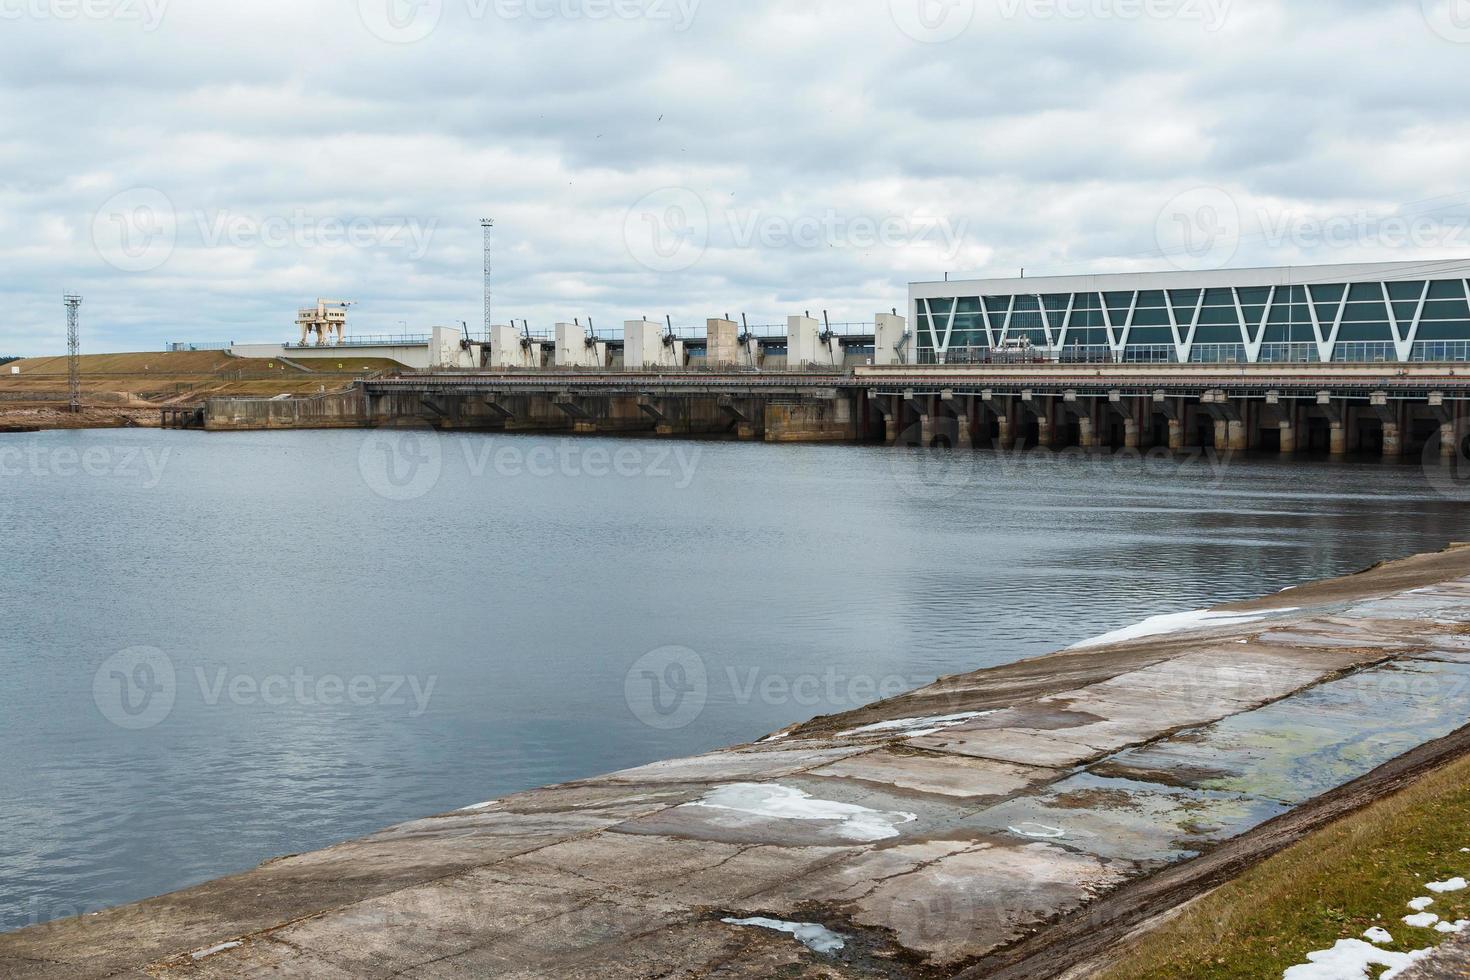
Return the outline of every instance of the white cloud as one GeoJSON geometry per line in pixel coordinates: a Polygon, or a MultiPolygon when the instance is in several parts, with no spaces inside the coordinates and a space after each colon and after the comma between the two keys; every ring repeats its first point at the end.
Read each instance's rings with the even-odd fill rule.
{"type": "MultiPolygon", "coordinates": [[[[1406,246],[1356,232],[1347,247],[1268,241],[1259,224],[1390,213],[1407,202],[1450,224],[1467,213],[1465,107],[1458,97],[1467,48],[1433,31],[1412,3],[1291,4],[1151,0],[1142,16],[1105,15],[1128,7],[1099,1],[986,3],[954,39],[933,44],[904,33],[889,7],[918,0],[703,0],[543,0],[436,0],[441,16],[422,41],[391,44],[373,33],[375,0],[325,1],[115,0],[116,18],[59,19],[44,0],[0,0],[0,352],[53,353],[63,344],[62,290],[81,290],[89,349],[153,349],[167,340],[287,339],[296,306],[321,294],[358,299],[353,329],[366,334],[480,318],[480,216],[496,216],[496,319],[620,321],[645,314],[691,325],[723,312],[767,322],[807,308],[854,320],[903,304],[905,282],[949,271],[994,274],[1124,270],[1165,265],[1155,233],[1161,208],[1183,190],[1220,187],[1243,214],[1237,264],[1435,257],[1470,247],[1448,236],[1406,246]],[[121,191],[154,188],[171,202],[179,234],[163,264],[131,273],[107,264],[92,245],[95,212],[121,191]],[[709,221],[696,263],[677,272],[648,267],[645,244],[626,242],[629,208],[660,188],[684,188],[702,202],[709,221]],[[937,220],[960,232],[939,246],[921,230],[937,220]],[[422,249],[395,244],[391,228],[420,229],[422,249]],[[343,246],[330,232],[339,225],[375,230],[343,246]],[[121,14],[157,9],[156,25],[121,14]],[[220,236],[214,230],[237,226],[258,234],[220,236]]],[[[689,234],[672,213],[662,234],[689,234]]]]}

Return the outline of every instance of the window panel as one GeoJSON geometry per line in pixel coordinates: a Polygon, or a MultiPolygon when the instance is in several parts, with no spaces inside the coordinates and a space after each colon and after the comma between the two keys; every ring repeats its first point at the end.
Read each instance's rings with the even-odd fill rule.
{"type": "Polygon", "coordinates": [[[1465,319],[1470,317],[1470,308],[1464,300],[1440,300],[1425,302],[1423,318],[1429,320],[1465,319]]]}
{"type": "Polygon", "coordinates": [[[1200,326],[1195,335],[1195,344],[1240,344],[1241,336],[1238,327],[1214,325],[1216,326],[1200,326]]]}
{"type": "Polygon", "coordinates": [[[1345,306],[1342,318],[1344,323],[1351,322],[1387,321],[1388,317],[1387,311],[1383,303],[1381,301],[1374,303],[1349,303],[1345,306]]]}
{"type": "Polygon", "coordinates": [[[1450,340],[1470,340],[1470,320],[1456,322],[1445,321],[1421,324],[1416,340],[1421,341],[1450,340]]]}
{"type": "Polygon", "coordinates": [[[1166,305],[1163,291],[1156,290],[1154,291],[1144,291],[1139,293],[1137,306],[1141,309],[1146,308],[1162,308],[1166,305]]]}
{"type": "Polygon", "coordinates": [[[1206,307],[1217,306],[1234,306],[1234,300],[1233,291],[1228,288],[1212,288],[1206,290],[1204,302],[1206,307]]]}
{"type": "Polygon", "coordinates": [[[1270,299],[1271,291],[1270,287],[1246,287],[1238,290],[1242,305],[1259,306],[1264,307],[1270,299]]]}
{"type": "Polygon", "coordinates": [[[1417,300],[1412,302],[1394,302],[1392,306],[1395,317],[1400,323],[1406,325],[1412,323],[1413,319],[1417,312],[1419,304],[1417,300]]]}
{"type": "Polygon", "coordinates": [[[1380,341],[1385,342],[1394,340],[1388,322],[1354,322],[1344,323],[1338,337],[1338,342],[1380,341]]]}
{"type": "Polygon", "coordinates": [[[1429,299],[1462,299],[1466,296],[1464,280],[1439,280],[1431,283],[1429,293],[1429,299]]]}
{"type": "Polygon", "coordinates": [[[1170,326],[1168,311],[1159,307],[1158,309],[1136,309],[1132,324],[1136,328],[1142,326],[1170,326]]]}
{"type": "Polygon", "coordinates": [[[1171,330],[1167,328],[1148,327],[1140,328],[1135,327],[1130,333],[1129,340],[1129,346],[1141,344],[1173,344],[1173,338],[1171,330]]]}
{"type": "Polygon", "coordinates": [[[1412,301],[1417,302],[1422,294],[1424,286],[1424,281],[1390,282],[1387,285],[1391,299],[1395,301],[1412,301]]]}
{"type": "Polygon", "coordinates": [[[1359,282],[1350,284],[1347,300],[1351,302],[1358,302],[1372,300],[1382,302],[1382,290],[1380,282],[1359,282]]]}
{"type": "Polygon", "coordinates": [[[1223,324],[1238,325],[1239,321],[1237,309],[1233,305],[1229,307],[1205,307],[1200,312],[1198,323],[1202,325],[1219,325],[1223,324]]]}

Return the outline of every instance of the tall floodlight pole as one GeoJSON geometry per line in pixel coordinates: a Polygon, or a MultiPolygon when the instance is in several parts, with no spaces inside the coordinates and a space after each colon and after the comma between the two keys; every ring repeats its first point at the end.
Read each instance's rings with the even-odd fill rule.
{"type": "Polygon", "coordinates": [[[80,365],[79,318],[79,308],[82,302],[82,296],[68,293],[63,296],[67,315],[68,371],[69,411],[76,414],[81,411],[80,365]]]}
{"type": "Polygon", "coordinates": [[[487,218],[481,220],[484,242],[483,270],[484,308],[484,338],[488,339],[491,333],[492,323],[491,253],[491,232],[494,226],[494,220],[487,218]]]}

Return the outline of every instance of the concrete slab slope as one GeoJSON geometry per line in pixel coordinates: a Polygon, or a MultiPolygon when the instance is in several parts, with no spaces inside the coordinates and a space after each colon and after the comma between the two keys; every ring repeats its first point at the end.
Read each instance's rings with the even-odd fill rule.
{"type": "Polygon", "coordinates": [[[785,730],[761,742],[519,794],[478,808],[415,821],[314,853],[280,858],[251,871],[134,905],[0,936],[0,975],[7,977],[820,977],[1057,976],[1147,919],[1234,874],[1313,828],[1470,749],[1470,548],[1453,548],[1227,609],[1229,616],[1171,622],[1175,630],[949,678],[901,697],[785,730]]]}

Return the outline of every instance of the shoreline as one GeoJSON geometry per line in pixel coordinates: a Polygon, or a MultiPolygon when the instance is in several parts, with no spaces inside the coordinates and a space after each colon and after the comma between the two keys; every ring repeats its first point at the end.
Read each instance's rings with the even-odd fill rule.
{"type": "Polygon", "coordinates": [[[423,820],[133,905],[0,936],[0,972],[18,976],[104,976],[131,969],[157,976],[239,975],[257,970],[333,968],[355,976],[428,966],[427,952],[470,971],[518,967],[531,975],[577,976],[594,961],[614,977],[737,959],[736,977],[789,968],[794,976],[1045,976],[1304,836],[1470,750],[1463,704],[1401,703],[1387,679],[1470,679],[1470,675],[1470,548],[1457,547],[1212,610],[1231,619],[1190,623],[1203,628],[1088,646],[949,678],[893,699],[796,725],[754,743],[537,790],[423,820]],[[1321,728],[1309,766],[1262,736],[1285,724],[1321,728]],[[845,946],[818,952],[789,931],[723,920],[818,926],[845,946]],[[528,913],[517,939],[496,924],[528,913]],[[1389,743],[1359,759],[1373,731],[1389,743]],[[551,942],[572,924],[584,938],[551,942]],[[1346,703],[1353,725],[1332,727],[1346,703]],[[1259,771],[1254,754],[1281,771],[1259,771]]]}

